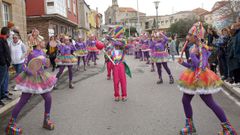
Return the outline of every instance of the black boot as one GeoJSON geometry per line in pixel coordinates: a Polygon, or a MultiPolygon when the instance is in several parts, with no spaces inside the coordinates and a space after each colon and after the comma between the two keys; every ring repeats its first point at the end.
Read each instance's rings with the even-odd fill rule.
{"type": "Polygon", "coordinates": [[[69,87],[70,89],[74,89],[74,87],[72,83],[72,81],[69,82],[69,87]]]}
{"type": "Polygon", "coordinates": [[[169,84],[173,84],[174,83],[174,79],[172,75],[169,76],[170,79],[169,84]]]}
{"type": "Polygon", "coordinates": [[[162,84],[163,82],[162,78],[160,78],[160,80],[156,83],[158,84],[162,84]]]}

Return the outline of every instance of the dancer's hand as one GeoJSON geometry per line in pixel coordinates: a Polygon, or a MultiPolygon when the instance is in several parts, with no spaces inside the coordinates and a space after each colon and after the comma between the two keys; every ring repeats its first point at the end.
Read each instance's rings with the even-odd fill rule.
{"type": "Polygon", "coordinates": [[[182,64],[183,63],[183,59],[181,58],[179,58],[178,61],[179,64],[182,64]]]}

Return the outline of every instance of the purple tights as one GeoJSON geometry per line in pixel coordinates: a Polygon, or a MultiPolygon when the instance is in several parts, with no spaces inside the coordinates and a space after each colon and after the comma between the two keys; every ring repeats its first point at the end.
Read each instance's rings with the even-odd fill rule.
{"type": "Polygon", "coordinates": [[[165,69],[169,76],[171,76],[171,72],[167,64],[167,62],[163,62],[161,63],[156,63],[158,73],[159,77],[159,79],[162,79],[162,64],[164,68],[165,69]]]}
{"type": "MultiPolygon", "coordinates": [[[[226,116],[224,112],[220,106],[216,104],[211,94],[207,94],[209,95],[200,95],[201,98],[209,108],[213,111],[220,121],[224,123],[225,122],[227,122],[227,120],[226,116]]],[[[182,99],[182,101],[184,109],[185,114],[187,118],[192,118],[193,116],[192,108],[191,105],[191,101],[194,96],[195,95],[191,95],[184,93],[182,99]]]]}
{"type": "MultiPolygon", "coordinates": [[[[13,118],[17,119],[18,115],[21,110],[25,105],[31,97],[33,95],[29,93],[22,93],[21,97],[19,101],[13,110],[12,115],[13,118]]],[[[46,92],[48,93],[41,94],[41,95],[45,101],[45,114],[49,114],[50,112],[51,107],[52,99],[50,92],[46,92]]]]}
{"type": "Polygon", "coordinates": [[[88,64],[91,59],[95,62],[96,62],[97,56],[96,52],[89,52],[89,54],[87,56],[87,62],[88,64]]]}
{"type": "MultiPolygon", "coordinates": [[[[72,67],[73,67],[71,64],[69,67],[68,65],[69,79],[71,82],[73,77],[72,72],[72,67]]],[[[56,76],[58,78],[59,80],[59,78],[63,72],[65,68],[65,66],[61,66],[59,67],[59,71],[56,76]]]]}
{"type": "Polygon", "coordinates": [[[85,56],[80,56],[82,57],[78,57],[78,67],[80,64],[80,59],[82,58],[84,65],[85,66],[86,65],[86,61],[85,56]]]}

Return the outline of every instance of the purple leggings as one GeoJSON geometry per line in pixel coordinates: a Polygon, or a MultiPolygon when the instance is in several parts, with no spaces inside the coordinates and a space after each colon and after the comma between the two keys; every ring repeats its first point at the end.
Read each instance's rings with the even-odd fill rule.
{"type": "MultiPolygon", "coordinates": [[[[201,98],[209,108],[213,111],[220,121],[224,123],[225,122],[227,122],[227,120],[226,116],[224,112],[220,106],[216,104],[211,94],[207,94],[209,95],[200,95],[201,98]]],[[[192,118],[193,116],[192,108],[191,105],[191,101],[194,96],[195,95],[191,95],[184,93],[182,99],[183,106],[184,108],[185,116],[188,118],[192,118]]]]}
{"type": "Polygon", "coordinates": [[[82,58],[84,65],[85,66],[86,65],[86,61],[85,56],[80,56],[82,57],[78,57],[78,67],[80,64],[80,59],[82,58]]]}
{"type": "Polygon", "coordinates": [[[96,61],[97,56],[96,52],[89,52],[89,54],[87,56],[87,60],[88,64],[91,58],[92,58],[95,63],[96,61]]]}
{"type": "MultiPolygon", "coordinates": [[[[33,95],[30,93],[22,93],[21,97],[19,101],[13,110],[12,115],[13,118],[17,119],[18,115],[21,110],[25,105],[31,97],[33,95]]],[[[45,114],[49,114],[50,112],[51,107],[52,99],[50,92],[46,92],[48,93],[41,94],[41,95],[45,101],[45,114]]]]}
{"type": "MultiPolygon", "coordinates": [[[[68,67],[69,79],[71,82],[73,77],[72,72],[72,67],[74,66],[71,65],[69,66],[68,67]]],[[[63,72],[65,68],[65,66],[61,66],[59,67],[59,71],[56,76],[58,78],[59,80],[59,78],[63,72]]]]}
{"type": "Polygon", "coordinates": [[[158,74],[160,79],[162,79],[162,64],[164,68],[165,69],[169,76],[171,76],[171,72],[167,64],[167,62],[164,62],[160,63],[156,63],[158,74]]]}

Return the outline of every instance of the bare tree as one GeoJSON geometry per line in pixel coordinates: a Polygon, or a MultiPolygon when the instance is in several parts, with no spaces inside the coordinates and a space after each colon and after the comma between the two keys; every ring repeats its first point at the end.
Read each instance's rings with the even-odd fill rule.
{"type": "Polygon", "coordinates": [[[223,28],[221,27],[225,27],[231,24],[232,23],[234,23],[236,19],[240,12],[240,1],[238,0],[226,0],[224,1],[220,1],[215,4],[212,12],[216,27],[223,28]]]}

